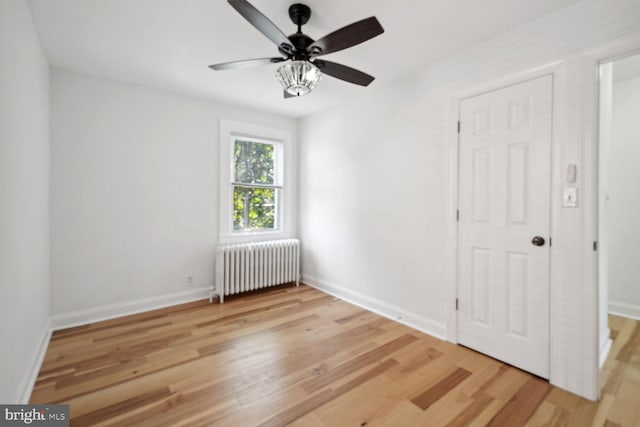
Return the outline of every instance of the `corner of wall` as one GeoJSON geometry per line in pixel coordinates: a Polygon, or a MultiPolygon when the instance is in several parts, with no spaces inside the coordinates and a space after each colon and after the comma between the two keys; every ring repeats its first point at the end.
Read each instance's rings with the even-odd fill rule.
{"type": "Polygon", "coordinates": [[[383,301],[353,291],[343,286],[339,285],[311,276],[307,274],[303,274],[302,281],[306,284],[328,294],[392,320],[442,340],[446,340],[446,326],[445,324],[409,311],[383,301]]]}
{"type": "Polygon", "coordinates": [[[47,351],[53,331],[51,318],[46,323],[45,329],[41,338],[39,346],[32,356],[29,368],[24,374],[18,389],[18,395],[16,401],[21,404],[25,404],[29,403],[30,398],[47,351]]]}

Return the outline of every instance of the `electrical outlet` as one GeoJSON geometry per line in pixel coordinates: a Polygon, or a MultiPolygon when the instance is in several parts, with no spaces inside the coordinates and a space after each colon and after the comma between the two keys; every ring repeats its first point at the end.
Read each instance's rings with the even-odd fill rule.
{"type": "Polygon", "coordinates": [[[188,276],[187,279],[187,287],[193,287],[194,285],[194,283],[193,276],[188,276]]]}

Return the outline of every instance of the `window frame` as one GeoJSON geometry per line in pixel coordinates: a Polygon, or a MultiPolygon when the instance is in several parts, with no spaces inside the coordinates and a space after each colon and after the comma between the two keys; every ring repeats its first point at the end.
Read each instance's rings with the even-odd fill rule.
{"type": "Polygon", "coordinates": [[[238,242],[285,238],[290,238],[293,227],[292,215],[295,202],[291,176],[293,159],[291,146],[292,132],[287,130],[273,128],[252,124],[222,119],[220,127],[220,171],[219,194],[219,243],[234,243],[238,242]],[[273,188],[277,188],[276,194],[276,223],[274,229],[237,231],[234,228],[233,216],[234,212],[233,200],[235,183],[234,158],[234,150],[235,140],[244,138],[249,141],[274,144],[274,184],[273,188]]]}
{"type": "Polygon", "coordinates": [[[279,231],[281,227],[282,200],[283,180],[283,166],[284,162],[283,155],[284,150],[282,142],[261,138],[257,138],[233,132],[230,136],[230,168],[231,202],[232,206],[231,215],[231,232],[235,235],[241,235],[255,233],[266,233],[279,231]],[[234,222],[235,212],[234,200],[236,187],[247,188],[268,188],[274,190],[275,218],[274,227],[269,229],[255,230],[236,230],[234,222]],[[242,141],[273,146],[273,184],[245,183],[238,181],[235,175],[235,145],[238,141],[242,141]]]}

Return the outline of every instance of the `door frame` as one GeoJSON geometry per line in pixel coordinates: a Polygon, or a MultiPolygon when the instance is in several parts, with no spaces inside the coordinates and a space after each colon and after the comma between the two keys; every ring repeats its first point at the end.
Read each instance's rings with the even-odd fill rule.
{"type": "MultiPolygon", "coordinates": [[[[591,50],[585,53],[585,59],[587,66],[592,72],[592,79],[590,87],[594,94],[589,98],[594,101],[587,106],[593,118],[593,122],[590,130],[595,135],[591,149],[593,156],[591,160],[594,166],[594,172],[591,178],[594,183],[593,197],[595,201],[595,205],[592,210],[587,213],[595,226],[597,235],[599,238],[601,229],[604,225],[601,221],[599,210],[600,206],[600,198],[599,185],[600,181],[599,168],[600,158],[599,154],[602,136],[600,132],[601,118],[601,87],[600,68],[603,64],[610,63],[623,58],[640,54],[640,33],[630,36],[591,50]]],[[[608,283],[600,281],[599,271],[602,260],[599,250],[590,268],[594,273],[598,296],[598,331],[600,326],[600,318],[608,316],[608,283]]],[[[599,335],[598,344],[598,375],[600,378],[602,368],[612,345],[612,341],[609,337],[608,323],[606,330],[607,338],[603,340],[599,335]]]]}

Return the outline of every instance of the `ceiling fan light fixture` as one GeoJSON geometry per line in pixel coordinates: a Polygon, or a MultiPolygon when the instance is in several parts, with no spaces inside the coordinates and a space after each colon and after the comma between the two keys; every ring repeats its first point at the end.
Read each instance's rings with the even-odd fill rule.
{"type": "Polygon", "coordinates": [[[282,85],[286,92],[294,96],[300,96],[305,95],[313,91],[317,83],[321,79],[322,74],[317,66],[306,60],[295,60],[287,62],[277,69],[276,76],[282,85]]]}

